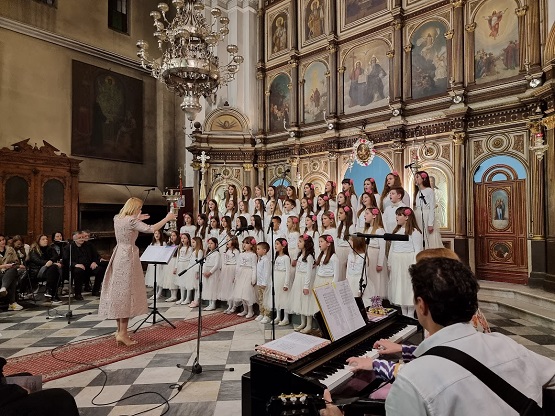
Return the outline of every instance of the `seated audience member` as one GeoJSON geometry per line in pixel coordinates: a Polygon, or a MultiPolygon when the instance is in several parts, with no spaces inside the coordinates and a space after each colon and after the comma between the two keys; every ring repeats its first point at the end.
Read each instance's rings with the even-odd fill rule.
{"type": "Polygon", "coordinates": [[[18,276],[18,272],[19,260],[14,248],[6,245],[6,239],[4,235],[0,234],[0,276],[1,280],[0,287],[0,298],[4,297],[8,297],[8,310],[13,311],[17,311],[23,309],[23,307],[16,303],[18,276]]]}
{"type": "Polygon", "coordinates": [[[63,255],[63,261],[64,267],[68,267],[72,274],[72,278],[74,285],[74,300],[83,300],[82,292],[84,284],[91,276],[95,276],[95,287],[100,287],[104,274],[105,269],[99,267],[100,258],[97,254],[95,255],[93,251],[85,242],[83,235],[79,230],[72,234],[73,241],[64,248],[63,255]]]}
{"type": "MultiPolygon", "coordinates": [[[[512,415],[517,413],[504,401],[467,370],[450,360],[432,355],[421,356],[434,346],[448,346],[462,351],[472,356],[526,396],[542,405],[542,388],[555,389],[555,361],[535,353],[501,333],[478,333],[469,322],[477,310],[478,282],[470,270],[459,261],[445,258],[427,258],[410,267],[417,316],[420,323],[431,334],[414,351],[414,360],[400,368],[386,400],[386,412],[388,416],[405,415],[448,415],[452,416],[481,415],[512,415]]],[[[342,415],[341,410],[329,403],[320,415],[329,416],[342,415]]],[[[331,402],[331,395],[326,391],[324,398],[331,402]]]]}
{"type": "MultiPolygon", "coordinates": [[[[92,296],[100,296],[100,292],[102,284],[108,263],[107,260],[102,259],[94,245],[88,241],[91,239],[89,230],[83,230],[82,233],[84,242],[83,245],[89,253],[89,257],[93,260],[97,267],[91,266],[91,269],[95,271],[94,275],[95,277],[93,286],[92,291],[92,296]]],[[[84,283],[88,284],[89,280],[84,283]]]]}
{"type": "MultiPolygon", "coordinates": [[[[24,415],[43,416],[78,416],[79,412],[75,400],[69,392],[60,388],[47,389],[31,393],[24,388],[16,384],[7,384],[2,372],[6,361],[4,358],[0,357],[0,414],[3,416],[20,416],[24,415]]],[[[29,373],[19,374],[20,375],[29,375],[29,373]]]]}
{"type": "Polygon", "coordinates": [[[58,297],[57,289],[60,275],[59,270],[61,266],[60,262],[52,259],[52,254],[48,242],[48,235],[40,235],[35,243],[32,245],[27,263],[29,276],[32,281],[46,281],[46,291],[45,296],[51,299],[52,303],[60,304],[62,302],[58,297]]]}
{"type": "MultiPolygon", "coordinates": [[[[14,249],[16,253],[19,260],[19,263],[17,267],[18,278],[18,282],[21,282],[23,278],[23,280],[28,283],[28,275],[26,278],[26,262],[27,262],[30,250],[30,246],[24,243],[23,237],[19,235],[15,235],[12,239],[12,243],[11,245],[14,249]]],[[[32,288],[36,290],[36,286],[32,288]]]]}

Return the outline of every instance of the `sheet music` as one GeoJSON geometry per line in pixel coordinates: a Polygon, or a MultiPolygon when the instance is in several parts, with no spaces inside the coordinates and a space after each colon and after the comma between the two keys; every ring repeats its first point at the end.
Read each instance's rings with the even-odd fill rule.
{"type": "Polygon", "coordinates": [[[306,355],[330,343],[329,341],[318,337],[297,332],[293,332],[256,348],[257,351],[263,354],[273,355],[277,358],[281,356],[291,361],[293,361],[306,355]]]}
{"type": "Polygon", "coordinates": [[[174,253],[177,248],[176,246],[159,246],[149,245],[145,250],[139,259],[143,262],[159,264],[168,264],[174,253]]]}
{"type": "Polygon", "coordinates": [[[328,284],[313,289],[321,312],[323,316],[330,335],[333,341],[337,340],[351,333],[365,325],[364,320],[359,310],[347,280],[328,284]]]}

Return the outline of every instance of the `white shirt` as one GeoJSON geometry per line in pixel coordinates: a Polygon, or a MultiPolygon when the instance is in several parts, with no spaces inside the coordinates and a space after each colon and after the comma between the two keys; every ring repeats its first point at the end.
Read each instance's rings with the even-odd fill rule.
{"type": "MultiPolygon", "coordinates": [[[[416,209],[420,209],[425,212],[423,212],[424,222],[425,226],[434,226],[435,216],[435,191],[431,188],[424,188],[423,190],[419,190],[416,196],[416,209]]],[[[422,213],[415,213],[415,214],[420,222],[422,213]]]]}
{"type": "Polygon", "coordinates": [[[291,232],[287,232],[286,237],[288,245],[289,257],[290,255],[291,260],[296,260],[299,251],[298,246],[298,241],[300,234],[299,232],[295,231],[291,232]]]}
{"type": "MultiPolygon", "coordinates": [[[[401,201],[399,206],[405,206],[410,207],[410,197],[406,191],[401,201]]],[[[391,205],[392,205],[390,198],[388,196],[382,200],[384,213],[386,208],[387,207],[391,205]]]]}
{"type": "Polygon", "coordinates": [[[392,233],[394,228],[397,226],[396,215],[396,209],[403,206],[402,202],[397,203],[388,205],[385,209],[382,218],[384,224],[384,228],[387,233],[392,233]]]}
{"type": "Polygon", "coordinates": [[[314,271],[313,267],[315,259],[312,255],[308,255],[306,261],[306,262],[302,260],[302,256],[298,259],[296,269],[295,279],[297,279],[297,273],[306,273],[303,282],[303,289],[308,289],[310,288],[314,271]]]}
{"type": "MultiPolygon", "coordinates": [[[[370,248],[378,248],[379,250],[377,265],[380,266],[384,266],[385,255],[386,251],[386,241],[382,238],[370,238],[368,246],[370,248]]],[[[369,234],[383,235],[385,232],[383,228],[379,228],[373,233],[371,232],[372,228],[371,228],[366,232],[369,234]]]]}
{"type": "Polygon", "coordinates": [[[190,246],[188,247],[183,246],[179,251],[178,257],[177,261],[181,263],[188,263],[190,260],[192,253],[192,249],[190,246]]]}
{"type": "Polygon", "coordinates": [[[235,266],[237,263],[237,259],[239,256],[240,252],[236,249],[231,249],[233,250],[226,250],[223,254],[223,263],[226,265],[231,265],[235,266]]]}
{"type": "Polygon", "coordinates": [[[336,282],[340,273],[338,269],[339,263],[336,254],[333,254],[330,258],[328,264],[324,264],[323,262],[325,258],[325,253],[322,257],[321,262],[319,266],[317,266],[316,275],[324,277],[333,277],[336,282]]]}
{"type": "Polygon", "coordinates": [[[273,236],[271,230],[268,234],[268,232],[266,232],[266,241],[270,246],[271,250],[274,245],[274,243],[276,239],[281,238],[285,238],[286,236],[284,232],[281,229],[277,231],[273,231],[273,236]]]}
{"type": "MultiPolygon", "coordinates": [[[[266,198],[264,197],[254,197],[249,200],[249,213],[255,214],[255,203],[256,199],[261,199],[264,203],[265,206],[266,204],[266,198]]],[[[257,214],[260,215],[262,214],[257,214]]]]}
{"type": "Polygon", "coordinates": [[[267,286],[270,281],[271,275],[271,260],[265,255],[258,259],[257,266],[257,286],[267,286]]]}
{"type": "MultiPolygon", "coordinates": [[[[257,257],[255,253],[251,252],[244,252],[240,254],[237,262],[236,271],[237,277],[241,272],[240,267],[250,269],[250,274],[244,278],[250,279],[252,285],[256,284],[257,279],[256,274],[257,276],[257,257]]],[[[242,272],[245,273],[245,271],[242,272]]]]}
{"type": "MultiPolygon", "coordinates": [[[[412,234],[407,237],[409,237],[409,241],[391,241],[390,252],[401,252],[405,253],[410,252],[419,253],[423,248],[423,241],[422,234],[417,230],[413,230],[412,234]]],[[[405,228],[401,227],[395,234],[405,235],[405,228]]]]}
{"type": "Polygon", "coordinates": [[[203,270],[203,273],[209,272],[213,274],[219,270],[221,266],[220,261],[220,252],[218,251],[214,251],[207,255],[203,270]]]}
{"type": "MultiPolygon", "coordinates": [[[[341,232],[341,236],[337,234],[339,233],[338,229],[336,229],[337,241],[335,242],[336,246],[347,247],[349,247],[349,243],[348,238],[344,240],[345,230],[346,226],[345,228],[344,226],[341,232]]],[[[353,235],[355,232],[355,225],[350,225],[348,233],[349,235],[353,235]]],[[[326,233],[324,234],[328,234],[330,233],[326,233]]]]}
{"type": "Polygon", "coordinates": [[[196,226],[194,225],[185,225],[181,227],[179,233],[182,234],[187,233],[192,239],[195,235],[196,231],[196,226]]]}
{"type": "Polygon", "coordinates": [[[264,242],[265,240],[265,235],[263,230],[262,229],[258,230],[254,229],[248,231],[248,235],[252,237],[256,240],[257,243],[264,242]]]}
{"type": "Polygon", "coordinates": [[[469,324],[459,323],[445,327],[422,342],[414,353],[417,358],[404,366],[399,372],[386,399],[386,412],[388,416],[421,416],[434,415],[465,416],[498,415],[508,416],[517,415],[515,411],[467,370],[452,361],[436,356],[420,356],[434,346],[444,345],[459,349],[471,355],[521,392],[542,405],[542,387],[555,388],[555,362],[531,351],[508,337],[499,333],[479,333],[469,324]]]}
{"type": "Polygon", "coordinates": [[[282,255],[280,256],[276,256],[274,266],[275,271],[283,272],[284,271],[285,272],[284,287],[290,288],[290,276],[291,264],[290,257],[286,255],[282,255]]]}

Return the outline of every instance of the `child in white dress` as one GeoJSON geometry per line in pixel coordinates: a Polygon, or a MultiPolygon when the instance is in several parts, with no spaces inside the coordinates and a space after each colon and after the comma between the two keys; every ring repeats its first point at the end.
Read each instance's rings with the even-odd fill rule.
{"type": "Polygon", "coordinates": [[[204,255],[203,244],[202,240],[198,237],[194,237],[191,241],[192,254],[190,258],[189,264],[187,268],[188,270],[185,274],[185,279],[186,289],[189,291],[195,291],[194,301],[188,304],[190,308],[194,308],[198,307],[200,302],[199,287],[198,285],[199,281],[199,277],[198,273],[199,269],[198,262],[204,255]]]}
{"type": "Polygon", "coordinates": [[[351,202],[347,204],[353,209],[353,212],[356,212],[358,207],[358,199],[354,187],[354,183],[353,179],[345,178],[342,181],[342,191],[346,198],[351,202]]]}
{"type": "Polygon", "coordinates": [[[397,222],[397,226],[393,231],[394,234],[400,234],[409,236],[409,241],[392,241],[388,261],[388,266],[390,273],[389,300],[394,304],[401,306],[402,314],[409,317],[414,318],[414,294],[412,288],[411,280],[408,269],[411,265],[416,263],[416,256],[422,249],[422,234],[417,225],[413,210],[407,207],[401,207],[396,210],[397,222]]]}
{"type": "Polygon", "coordinates": [[[303,233],[309,235],[316,244],[314,248],[315,252],[313,257],[317,258],[321,252],[317,243],[320,236],[317,226],[317,215],[307,216],[305,223],[306,223],[306,227],[303,233]]]}
{"type": "Polygon", "coordinates": [[[216,301],[218,297],[218,293],[220,276],[220,270],[221,266],[220,259],[220,253],[217,249],[218,243],[218,239],[214,237],[209,238],[207,243],[208,249],[205,263],[203,267],[202,294],[202,300],[209,300],[209,305],[202,310],[211,311],[216,309],[216,301]]]}
{"type": "Polygon", "coordinates": [[[257,257],[255,253],[255,245],[253,237],[245,237],[242,244],[243,248],[243,252],[239,256],[237,263],[235,276],[234,297],[235,300],[242,302],[244,310],[236,315],[240,316],[244,316],[251,319],[254,315],[253,305],[257,302],[257,297],[255,288],[257,280],[256,274],[257,262],[257,257]]]}
{"type": "Polygon", "coordinates": [[[186,270],[189,265],[193,251],[191,247],[191,236],[187,233],[183,233],[181,236],[181,241],[177,251],[176,275],[176,285],[180,287],[181,298],[176,301],[176,305],[187,305],[193,300],[193,291],[191,290],[187,291],[187,287],[185,274],[180,275],[180,273],[186,270]]]}
{"type": "Polygon", "coordinates": [[[262,221],[260,216],[256,214],[251,216],[250,223],[253,227],[253,230],[248,231],[248,235],[252,237],[256,240],[257,244],[265,241],[265,235],[264,231],[262,227],[262,221]]]}
{"type": "MultiPolygon", "coordinates": [[[[161,271],[162,265],[149,264],[147,267],[147,270],[145,274],[145,283],[147,287],[154,287],[154,272],[156,267],[156,279],[158,280],[157,285],[160,289],[159,280],[162,276],[161,271]]],[[[153,234],[151,245],[156,246],[165,246],[165,243],[162,237],[162,234],[160,230],[156,230],[153,234]]],[[[157,292],[159,288],[154,288],[155,292],[157,292]]]]}
{"type": "Polygon", "coordinates": [[[339,224],[337,228],[336,251],[339,263],[339,271],[340,275],[338,279],[339,281],[344,280],[346,275],[347,261],[351,248],[349,244],[349,236],[355,234],[355,228],[353,224],[353,210],[350,206],[338,207],[338,216],[339,224]]]}
{"type": "MultiPolygon", "coordinates": [[[[386,241],[382,238],[370,238],[368,246],[368,280],[372,282],[375,292],[368,291],[369,284],[362,297],[369,303],[371,296],[378,296],[383,299],[388,297],[388,279],[386,253],[386,241]]],[[[381,212],[377,207],[365,209],[365,226],[362,232],[368,234],[383,235],[385,232],[381,212]]]]}
{"type": "Polygon", "coordinates": [[[195,236],[196,230],[196,226],[194,223],[193,217],[191,213],[187,212],[187,213],[183,214],[184,224],[180,229],[180,234],[188,233],[191,237],[195,236]]]}
{"type": "Polygon", "coordinates": [[[237,262],[240,254],[238,238],[234,237],[228,240],[225,251],[222,254],[223,260],[220,277],[220,283],[218,300],[227,301],[228,307],[224,313],[229,314],[234,313],[236,309],[233,297],[235,276],[237,266],[237,262]]]}
{"type": "MultiPolygon", "coordinates": [[[[316,273],[313,286],[314,288],[333,282],[337,282],[338,270],[338,262],[335,250],[334,238],[330,235],[321,235],[319,238],[320,254],[315,262],[316,268],[316,273]]],[[[315,301],[314,306],[311,312],[311,316],[319,310],[315,301]]]]}
{"type": "Polygon", "coordinates": [[[348,256],[346,270],[346,278],[351,288],[354,297],[360,297],[362,294],[360,290],[360,279],[362,278],[365,289],[364,293],[375,293],[375,289],[372,282],[368,277],[368,259],[366,262],[366,267],[364,267],[364,262],[366,245],[364,238],[360,237],[351,236],[350,240],[352,248],[348,256]]]}
{"type": "MultiPolygon", "coordinates": [[[[175,302],[177,299],[178,287],[175,283],[175,270],[177,259],[177,252],[175,252],[168,264],[164,269],[163,289],[170,289],[171,296],[164,301],[166,302],[175,302]]],[[[170,234],[170,238],[168,244],[171,247],[176,247],[179,243],[179,237],[176,230],[172,230],[170,234]]]]}
{"type": "MultiPolygon", "coordinates": [[[[283,326],[289,325],[289,300],[290,276],[291,262],[288,253],[288,244],[286,238],[279,238],[274,241],[275,253],[274,273],[275,295],[275,303],[276,317],[273,323],[283,326]],[[280,318],[280,313],[283,308],[283,319],[280,318]]],[[[266,305],[268,309],[272,310],[271,299],[269,301],[266,305]]],[[[267,286],[270,288],[271,284],[267,286]]]]}
{"type": "Polygon", "coordinates": [[[313,280],[314,272],[313,268],[315,259],[314,254],[314,243],[312,238],[307,234],[303,234],[298,239],[297,247],[299,251],[294,279],[291,290],[290,299],[290,312],[301,316],[301,324],[295,328],[295,331],[299,331],[303,333],[309,333],[312,329],[312,311],[314,307],[315,300],[312,291],[313,280]]]}

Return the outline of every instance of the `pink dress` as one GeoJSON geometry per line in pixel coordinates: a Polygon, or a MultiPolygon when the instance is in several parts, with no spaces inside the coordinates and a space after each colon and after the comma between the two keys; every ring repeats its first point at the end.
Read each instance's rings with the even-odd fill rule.
{"type": "Polygon", "coordinates": [[[152,227],[133,217],[129,216],[121,218],[117,215],[114,219],[114,228],[117,245],[115,247],[106,271],[102,287],[101,296],[98,312],[99,317],[110,319],[128,318],[148,313],[147,299],[142,268],[139,256],[139,249],[134,245],[139,232],[148,233],[153,233],[152,227]]]}

